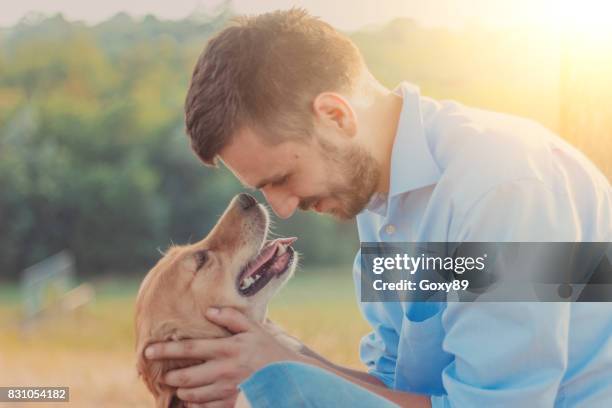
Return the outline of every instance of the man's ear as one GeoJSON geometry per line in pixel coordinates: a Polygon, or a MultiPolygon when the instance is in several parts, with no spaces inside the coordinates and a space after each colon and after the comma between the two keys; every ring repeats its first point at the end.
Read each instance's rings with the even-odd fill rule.
{"type": "Polygon", "coordinates": [[[339,94],[334,92],[322,92],[314,99],[312,107],[316,118],[323,124],[335,127],[341,131],[341,133],[348,137],[352,137],[356,135],[357,131],[357,118],[355,113],[349,102],[345,98],[339,94]]]}

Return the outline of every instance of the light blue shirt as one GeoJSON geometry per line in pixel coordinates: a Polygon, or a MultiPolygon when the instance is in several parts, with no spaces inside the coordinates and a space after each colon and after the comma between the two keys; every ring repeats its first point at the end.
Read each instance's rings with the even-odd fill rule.
{"type": "MultiPolygon", "coordinates": [[[[588,159],[549,130],[532,121],[508,115],[471,108],[449,101],[440,102],[420,95],[417,87],[403,82],[395,92],[403,96],[403,104],[392,153],[389,194],[375,194],[365,210],[356,217],[361,242],[506,241],[612,241],[612,190],[608,181],[588,159]]],[[[612,303],[391,303],[362,303],[360,309],[374,330],[361,341],[360,354],[370,373],[394,389],[431,395],[432,407],[521,407],[612,406],[612,303]]],[[[354,268],[356,294],[360,294],[360,257],[357,253],[354,268]]]]}

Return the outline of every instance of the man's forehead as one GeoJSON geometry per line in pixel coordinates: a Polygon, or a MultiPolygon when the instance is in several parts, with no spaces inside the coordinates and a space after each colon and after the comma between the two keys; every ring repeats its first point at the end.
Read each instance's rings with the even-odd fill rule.
{"type": "Polygon", "coordinates": [[[242,172],[235,168],[230,164],[225,161],[220,154],[219,160],[236,178],[242,185],[244,187],[250,189],[255,189],[255,182],[251,180],[254,176],[254,172],[245,171],[243,170],[242,172]]]}
{"type": "Polygon", "coordinates": [[[260,137],[256,135],[247,128],[243,128],[235,133],[229,143],[219,152],[218,157],[226,166],[233,170],[238,170],[244,168],[250,169],[259,165],[257,158],[263,156],[267,156],[269,150],[273,149],[273,147],[263,143],[260,137]]]}
{"type": "Polygon", "coordinates": [[[284,168],[289,166],[282,166],[268,167],[260,171],[246,172],[243,174],[224,163],[227,168],[231,171],[238,180],[245,188],[254,190],[263,188],[265,185],[277,182],[278,181],[283,178],[288,171],[288,169],[284,168]]]}
{"type": "Polygon", "coordinates": [[[241,144],[239,143],[234,146],[229,146],[219,154],[219,159],[223,165],[229,169],[243,186],[247,188],[254,189],[258,188],[277,177],[287,166],[287,161],[283,159],[279,153],[271,146],[261,146],[261,148],[256,149],[248,144],[241,144]]]}
{"type": "Polygon", "coordinates": [[[283,177],[295,164],[298,153],[307,147],[303,141],[288,139],[279,143],[264,143],[264,136],[249,128],[245,127],[237,131],[232,140],[219,154],[218,158],[235,176],[246,188],[257,188],[283,177]]]}

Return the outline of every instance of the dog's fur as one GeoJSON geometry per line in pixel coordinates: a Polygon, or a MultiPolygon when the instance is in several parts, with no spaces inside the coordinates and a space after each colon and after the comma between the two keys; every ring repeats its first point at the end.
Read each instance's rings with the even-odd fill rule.
{"type": "Polygon", "coordinates": [[[216,338],[231,335],[226,329],[213,324],[204,317],[205,311],[212,306],[231,306],[241,311],[254,321],[264,322],[268,303],[272,297],[291,275],[297,262],[297,252],[295,253],[287,271],[282,275],[274,278],[262,289],[253,296],[245,297],[238,291],[237,280],[245,265],[256,256],[265,243],[269,222],[268,212],[260,203],[245,209],[236,195],[211,232],[202,241],[189,245],[172,247],[147,275],[142,283],[137,297],[135,318],[137,363],[138,371],[154,397],[158,408],[179,407],[183,404],[175,395],[176,390],[162,383],[162,376],[170,370],[195,364],[199,361],[156,361],[145,359],[143,352],[149,344],[162,341],[195,338],[216,338]],[[198,265],[204,254],[204,250],[207,260],[199,270],[198,265]]]}

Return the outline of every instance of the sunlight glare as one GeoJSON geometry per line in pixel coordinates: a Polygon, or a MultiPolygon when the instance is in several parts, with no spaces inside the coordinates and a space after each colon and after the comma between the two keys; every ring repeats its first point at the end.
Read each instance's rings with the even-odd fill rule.
{"type": "Polygon", "coordinates": [[[553,25],[557,26],[559,30],[567,32],[571,34],[592,39],[612,38],[612,2],[605,0],[548,0],[550,14],[548,17],[553,25]]]}

